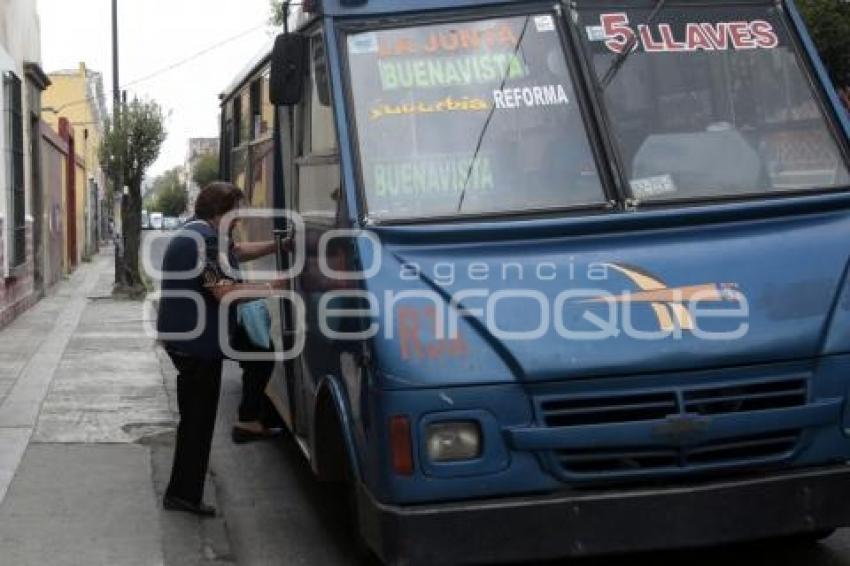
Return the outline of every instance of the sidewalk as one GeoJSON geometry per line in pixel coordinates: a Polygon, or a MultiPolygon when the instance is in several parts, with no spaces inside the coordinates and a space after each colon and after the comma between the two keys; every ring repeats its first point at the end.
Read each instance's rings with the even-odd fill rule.
{"type": "Polygon", "coordinates": [[[153,341],[143,332],[141,303],[111,300],[113,274],[112,251],[109,247],[29,311],[0,333],[0,563],[17,565],[116,565],[229,564],[229,553],[223,519],[203,522],[186,515],[162,512],[159,501],[169,473],[176,419],[173,402],[173,371],[161,361],[153,341]]]}

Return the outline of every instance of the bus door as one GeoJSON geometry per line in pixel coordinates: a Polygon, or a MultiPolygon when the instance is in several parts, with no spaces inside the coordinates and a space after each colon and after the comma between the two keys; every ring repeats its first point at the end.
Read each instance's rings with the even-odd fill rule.
{"type": "MultiPolygon", "coordinates": [[[[292,160],[290,156],[292,140],[292,109],[283,107],[278,110],[277,128],[279,144],[274,148],[283,155],[274,168],[278,171],[274,183],[274,187],[284,187],[283,191],[276,189],[274,193],[274,208],[279,211],[289,210],[292,199],[291,175],[289,173],[292,160]]],[[[280,371],[275,372],[270,383],[270,395],[278,411],[292,431],[295,430],[295,416],[296,412],[295,397],[296,388],[295,383],[296,364],[294,359],[288,358],[281,362],[280,371]]],[[[279,273],[288,272],[296,263],[294,245],[286,250],[284,244],[294,242],[297,235],[294,223],[288,218],[279,217],[274,220],[275,224],[274,235],[277,244],[276,249],[277,269],[279,273]]],[[[280,342],[280,352],[291,352],[297,344],[296,314],[291,301],[280,299],[278,303],[277,320],[280,342]]],[[[290,281],[287,291],[294,292],[294,282],[290,281]]]]}
{"type": "MultiPolygon", "coordinates": [[[[333,347],[322,337],[317,318],[318,304],[323,293],[332,288],[333,283],[324,276],[319,257],[319,244],[323,233],[338,227],[342,194],[339,165],[339,153],[330,96],[323,35],[316,32],[309,37],[309,62],[303,100],[294,108],[291,132],[291,151],[284,152],[286,177],[287,206],[302,217],[305,233],[299,235],[306,243],[304,269],[292,280],[292,290],[300,296],[306,309],[306,342],[303,353],[292,361],[289,375],[294,412],[293,427],[298,436],[307,437],[317,381],[329,369],[326,365],[339,357],[328,350],[333,347]]],[[[342,271],[334,262],[334,253],[326,254],[328,267],[342,271]]],[[[283,135],[288,135],[284,126],[283,135]]]]}

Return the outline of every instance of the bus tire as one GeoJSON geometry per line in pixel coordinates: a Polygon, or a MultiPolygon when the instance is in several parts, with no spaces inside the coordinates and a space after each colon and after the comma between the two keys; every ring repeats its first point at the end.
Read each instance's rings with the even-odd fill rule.
{"type": "Polygon", "coordinates": [[[819,543],[832,536],[837,530],[836,528],[825,528],[817,530],[793,535],[783,538],[784,541],[792,545],[810,545],[819,543]]]}
{"type": "Polygon", "coordinates": [[[819,542],[829,538],[836,533],[837,529],[833,527],[819,530],[811,534],[811,540],[819,542]]]}
{"type": "Polygon", "coordinates": [[[364,537],[360,528],[358,496],[357,493],[357,479],[354,475],[350,463],[347,468],[348,470],[348,479],[345,485],[347,510],[347,522],[354,546],[356,562],[359,566],[381,566],[384,564],[373,551],[364,537]]]}
{"type": "Polygon", "coordinates": [[[354,545],[356,563],[362,566],[378,566],[382,563],[371,550],[360,531],[357,491],[358,480],[348,454],[340,418],[329,393],[325,392],[320,398],[316,414],[316,467],[319,480],[326,484],[327,493],[336,504],[344,507],[342,517],[345,529],[348,531],[354,545]]]}
{"type": "Polygon", "coordinates": [[[317,405],[315,420],[315,453],[316,463],[315,467],[319,480],[326,483],[339,484],[346,483],[347,479],[348,456],[341,421],[335,405],[329,392],[325,390],[320,396],[317,405]]]}

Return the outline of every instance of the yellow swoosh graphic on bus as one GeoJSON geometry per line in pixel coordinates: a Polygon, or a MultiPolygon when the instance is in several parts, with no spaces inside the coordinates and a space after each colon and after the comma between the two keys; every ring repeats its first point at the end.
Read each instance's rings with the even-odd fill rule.
{"type": "Polygon", "coordinates": [[[705,302],[715,302],[736,301],[735,297],[727,291],[735,285],[703,284],[674,288],[670,288],[660,279],[638,268],[616,264],[605,264],[608,268],[623,274],[637,286],[640,291],[628,293],[613,297],[601,297],[584,301],[590,303],[614,302],[621,303],[649,303],[653,310],[663,331],[672,331],[678,328],[685,330],[694,330],[695,326],[692,316],[685,303],[696,301],[705,302]]]}

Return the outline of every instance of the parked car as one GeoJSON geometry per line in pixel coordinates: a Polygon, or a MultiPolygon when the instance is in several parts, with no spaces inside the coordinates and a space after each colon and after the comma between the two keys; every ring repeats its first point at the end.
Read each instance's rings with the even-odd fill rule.
{"type": "Polygon", "coordinates": [[[156,230],[163,230],[163,213],[150,213],[150,225],[151,229],[156,230]]]}
{"type": "Polygon", "coordinates": [[[163,221],[163,230],[177,230],[180,226],[180,220],[176,217],[165,217],[163,221]]]}

